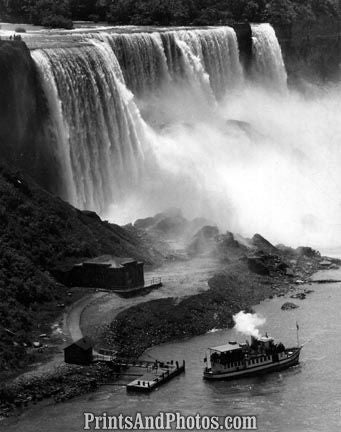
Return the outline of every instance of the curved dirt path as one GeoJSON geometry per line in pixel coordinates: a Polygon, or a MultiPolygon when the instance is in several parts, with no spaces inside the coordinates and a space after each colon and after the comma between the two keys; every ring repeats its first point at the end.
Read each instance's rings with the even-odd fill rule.
{"type": "Polygon", "coordinates": [[[102,332],[104,327],[110,324],[120,312],[135,305],[157,299],[173,297],[177,298],[181,298],[199,293],[209,289],[208,282],[209,278],[221,269],[221,263],[216,259],[209,257],[200,257],[189,261],[178,261],[170,262],[154,270],[145,272],[145,280],[147,281],[161,276],[163,285],[161,288],[153,291],[146,295],[129,298],[123,298],[113,293],[101,293],[102,295],[88,302],[84,307],[80,315],[80,331],[85,335],[89,335],[95,342],[102,332]]]}

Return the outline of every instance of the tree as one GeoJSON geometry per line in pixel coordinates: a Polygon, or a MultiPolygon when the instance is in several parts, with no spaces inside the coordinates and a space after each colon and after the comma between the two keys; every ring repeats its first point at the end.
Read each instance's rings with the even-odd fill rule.
{"type": "Polygon", "coordinates": [[[296,10],[293,4],[290,0],[271,0],[266,6],[261,20],[270,22],[273,24],[281,25],[285,25],[292,24],[296,20],[297,16],[296,10]]]}
{"type": "Polygon", "coordinates": [[[260,8],[259,4],[255,1],[249,1],[245,7],[242,15],[243,19],[244,20],[252,22],[256,22],[260,20],[260,8]]]}
{"type": "Polygon", "coordinates": [[[97,2],[93,0],[71,0],[70,3],[70,8],[72,16],[73,19],[78,20],[88,20],[91,15],[96,15],[98,9],[97,2]]]}
{"type": "Polygon", "coordinates": [[[29,20],[34,24],[38,25],[42,25],[50,27],[59,27],[72,28],[71,13],[71,7],[70,0],[59,0],[57,3],[53,0],[31,0],[31,4],[29,6],[29,20]]]}
{"type": "Polygon", "coordinates": [[[115,24],[130,24],[130,21],[135,9],[135,0],[112,0],[108,8],[107,20],[115,24]]]}

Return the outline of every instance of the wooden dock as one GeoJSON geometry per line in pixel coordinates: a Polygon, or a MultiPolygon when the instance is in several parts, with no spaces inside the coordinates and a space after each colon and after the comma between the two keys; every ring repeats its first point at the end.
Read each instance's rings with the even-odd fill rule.
{"type": "Polygon", "coordinates": [[[147,372],[142,376],[136,379],[127,385],[127,391],[132,392],[142,392],[147,393],[151,392],[160,386],[164,384],[179,375],[185,372],[185,360],[180,366],[178,362],[170,362],[165,363],[161,362],[155,362],[153,369],[148,368],[147,372]]]}
{"type": "Polygon", "coordinates": [[[185,372],[185,361],[180,365],[178,361],[171,360],[173,361],[164,362],[156,360],[155,361],[126,359],[118,357],[116,357],[116,351],[101,349],[94,355],[93,362],[105,363],[110,365],[114,369],[117,376],[132,376],[136,377],[133,381],[126,385],[127,391],[144,392],[150,392],[177,376],[185,372]],[[136,369],[143,369],[146,371],[141,371],[141,374],[135,372],[136,369]],[[126,371],[133,369],[132,373],[126,371]]]}

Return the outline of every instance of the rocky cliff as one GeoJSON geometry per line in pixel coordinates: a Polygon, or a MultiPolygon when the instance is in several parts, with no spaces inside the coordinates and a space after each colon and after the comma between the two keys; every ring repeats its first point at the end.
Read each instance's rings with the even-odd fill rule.
{"type": "Polygon", "coordinates": [[[44,93],[41,87],[35,64],[25,43],[20,41],[0,40],[0,137],[0,157],[32,176],[41,185],[52,192],[62,195],[62,191],[58,189],[58,177],[60,170],[54,151],[48,150],[46,146],[55,146],[48,134],[47,127],[42,125],[48,125],[47,119],[48,113],[44,93]]]}
{"type": "Polygon", "coordinates": [[[338,81],[340,76],[340,71],[339,67],[341,59],[341,26],[339,22],[328,19],[321,19],[315,23],[305,24],[297,22],[289,26],[274,26],[278,38],[281,46],[289,78],[289,83],[296,84],[300,82],[302,78],[313,82],[338,81]]]}

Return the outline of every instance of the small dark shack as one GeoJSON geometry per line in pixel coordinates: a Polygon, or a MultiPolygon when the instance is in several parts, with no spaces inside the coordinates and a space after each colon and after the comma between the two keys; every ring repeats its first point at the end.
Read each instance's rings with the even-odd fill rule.
{"type": "Polygon", "coordinates": [[[92,343],[90,339],[85,337],[73,343],[64,349],[64,359],[65,363],[81,365],[88,365],[92,363],[93,357],[93,347],[92,343]]]}

